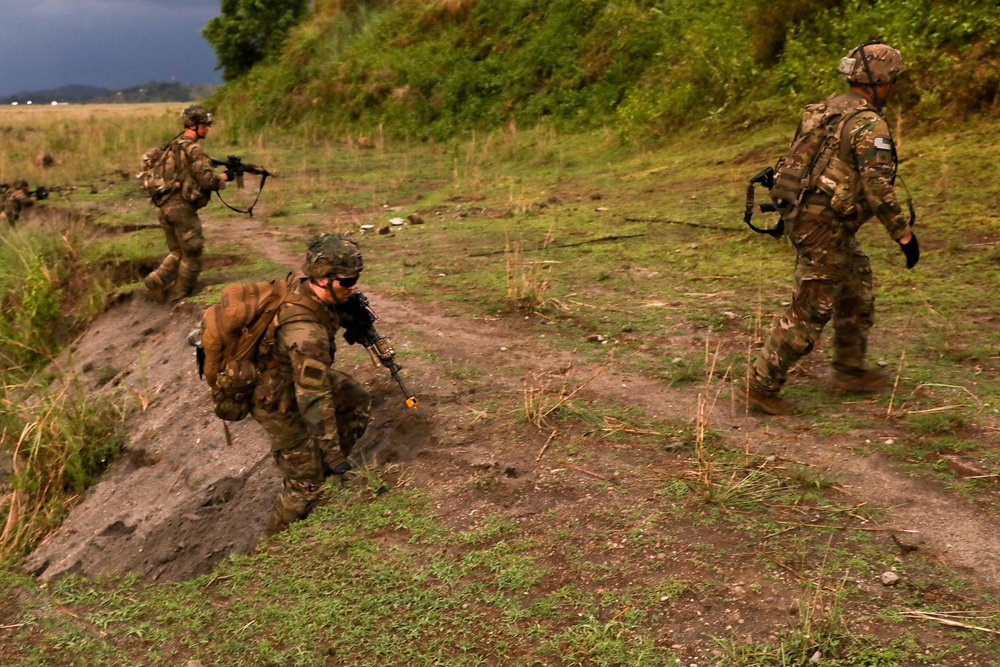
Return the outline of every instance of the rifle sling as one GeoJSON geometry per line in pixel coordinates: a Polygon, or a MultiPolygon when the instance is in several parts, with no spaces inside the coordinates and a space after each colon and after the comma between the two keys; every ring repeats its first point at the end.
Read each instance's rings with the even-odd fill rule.
{"type": "Polygon", "coordinates": [[[221,196],[221,195],[217,189],[216,193],[219,199],[226,207],[235,212],[248,214],[251,217],[253,217],[253,210],[258,201],[267,179],[269,173],[264,173],[261,177],[260,187],[254,201],[249,207],[248,209],[244,210],[229,205],[221,196]]]}

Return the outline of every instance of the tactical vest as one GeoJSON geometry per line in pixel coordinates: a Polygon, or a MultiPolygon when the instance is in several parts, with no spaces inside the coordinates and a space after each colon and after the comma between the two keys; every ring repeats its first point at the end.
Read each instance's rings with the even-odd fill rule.
{"type": "Polygon", "coordinates": [[[289,279],[289,291],[283,303],[274,314],[257,348],[257,354],[254,361],[257,371],[253,400],[265,411],[287,412],[296,408],[295,384],[291,361],[288,355],[279,350],[277,343],[277,330],[288,324],[299,322],[313,322],[322,327],[329,337],[331,360],[336,348],[334,336],[339,327],[339,318],[310,294],[301,294],[296,286],[304,276],[300,272],[289,279]]]}
{"type": "Polygon", "coordinates": [[[792,218],[802,212],[820,212],[827,207],[840,217],[861,215],[857,206],[858,200],[859,175],[850,152],[850,132],[852,125],[849,121],[863,111],[877,112],[864,98],[843,94],[805,107],[798,131],[787,153],[776,165],[771,198],[784,217],[792,218]]]}

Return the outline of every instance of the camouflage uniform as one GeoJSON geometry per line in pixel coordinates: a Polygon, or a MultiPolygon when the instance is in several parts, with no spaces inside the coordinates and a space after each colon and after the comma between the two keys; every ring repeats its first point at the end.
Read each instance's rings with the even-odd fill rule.
{"type": "Polygon", "coordinates": [[[855,235],[860,226],[874,214],[880,220],[892,238],[898,241],[912,232],[894,192],[896,165],[895,149],[885,120],[863,95],[849,91],[826,100],[828,109],[855,114],[846,120],[839,149],[840,158],[856,172],[845,201],[831,207],[831,195],[815,190],[806,193],[800,205],[784,216],[787,232],[797,252],[792,302],[786,313],[778,320],[750,370],[749,388],[765,396],[775,396],[785,383],[789,368],[812,349],[826,323],[832,318],[834,322],[834,367],[839,373],[857,377],[864,375],[868,335],[873,324],[874,301],[871,265],[855,235]]]}
{"type": "Polygon", "coordinates": [[[367,391],[349,376],[331,368],[336,348],[334,337],[341,324],[335,308],[327,307],[315,297],[303,273],[290,277],[290,298],[278,311],[258,349],[259,378],[256,386],[251,414],[271,436],[273,457],[284,478],[283,485],[267,523],[267,532],[274,534],[292,522],[305,517],[320,498],[323,480],[345,459],[366,429],[370,416],[371,398],[367,391]]]}
{"type": "Polygon", "coordinates": [[[204,245],[202,224],[197,211],[207,205],[213,191],[224,189],[224,181],[214,173],[211,161],[197,141],[186,135],[173,141],[168,150],[178,149],[181,188],[163,197],[157,204],[157,218],[164,232],[169,253],[163,260],[159,267],[146,277],[146,287],[161,292],[170,287],[169,298],[172,302],[181,299],[194,291],[202,266],[202,256],[204,245]]]}
{"type": "Polygon", "coordinates": [[[36,197],[27,194],[27,185],[23,187],[17,187],[8,192],[3,203],[3,210],[9,225],[12,226],[17,223],[24,209],[31,206],[37,201],[36,197]]]}

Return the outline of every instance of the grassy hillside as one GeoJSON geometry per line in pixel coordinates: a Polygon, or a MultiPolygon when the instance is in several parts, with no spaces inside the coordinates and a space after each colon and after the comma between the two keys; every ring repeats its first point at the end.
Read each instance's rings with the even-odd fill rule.
{"type": "Polygon", "coordinates": [[[805,101],[826,93],[835,79],[838,60],[854,45],[877,38],[901,49],[907,69],[897,107],[920,121],[946,120],[990,110],[996,102],[1000,85],[1000,10],[994,2],[929,0],[810,1],[802,0],[510,0],[498,3],[474,0],[319,0],[312,15],[291,34],[280,59],[256,66],[248,75],[226,86],[216,101],[242,128],[307,126],[331,129],[347,125],[369,132],[379,128],[421,139],[449,137],[464,131],[551,122],[561,129],[611,128],[623,138],[642,141],[673,135],[679,127],[714,121],[747,125],[791,113],[805,101]]]}

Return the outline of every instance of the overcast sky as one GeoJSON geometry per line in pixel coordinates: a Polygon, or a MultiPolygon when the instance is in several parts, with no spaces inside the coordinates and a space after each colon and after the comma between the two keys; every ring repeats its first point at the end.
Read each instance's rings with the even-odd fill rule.
{"type": "Polygon", "coordinates": [[[220,13],[220,0],[0,0],[3,11],[0,17],[0,97],[27,91],[48,89],[70,84],[85,84],[117,89],[154,81],[176,81],[182,83],[219,83],[221,79],[214,52],[200,34],[207,21],[220,13]]]}

